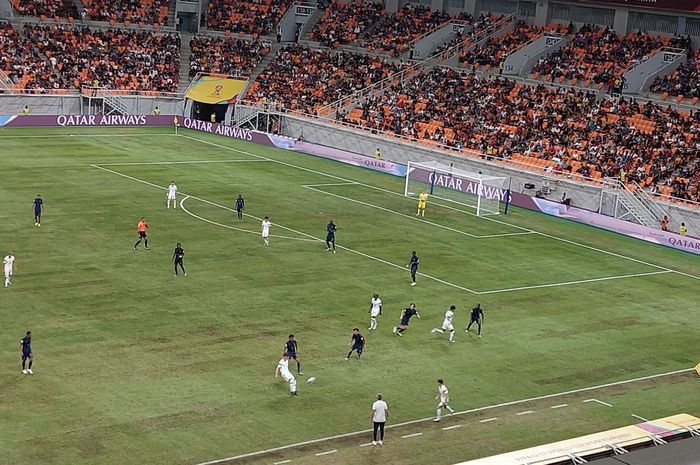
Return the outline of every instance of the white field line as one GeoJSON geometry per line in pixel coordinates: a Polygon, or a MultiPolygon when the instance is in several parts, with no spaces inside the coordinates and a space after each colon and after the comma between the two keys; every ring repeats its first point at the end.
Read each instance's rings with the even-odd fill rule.
{"type": "MultiPolygon", "coordinates": [[[[331,183],[311,184],[303,185],[303,187],[307,187],[310,188],[314,187],[335,186],[342,186],[355,185],[358,183],[354,182],[340,182],[338,183],[331,183]]],[[[266,160],[260,160],[263,161],[268,161],[266,160]]]]}
{"type": "MultiPolygon", "coordinates": [[[[180,202],[180,208],[187,214],[201,221],[221,227],[245,233],[253,234],[259,237],[260,232],[248,230],[227,225],[219,223],[197,215],[191,212],[184,207],[184,202],[191,197],[187,194],[180,202]]],[[[272,235],[271,233],[270,237],[278,238],[301,241],[310,242],[317,242],[316,240],[294,237],[279,235],[272,235]]]]}
{"type": "Polygon", "coordinates": [[[315,456],[322,456],[332,454],[337,452],[337,449],[332,450],[318,453],[315,454],[315,456]]]}
{"type": "Polygon", "coordinates": [[[613,407],[613,405],[606,402],[601,401],[597,399],[588,399],[583,401],[585,403],[595,402],[609,407],[613,407]]]}
{"type": "Polygon", "coordinates": [[[190,164],[235,163],[254,163],[269,162],[268,160],[252,159],[231,159],[227,160],[196,160],[174,161],[139,162],[104,163],[94,163],[98,166],[118,166],[141,165],[167,165],[190,164]]]}
{"type": "Polygon", "coordinates": [[[281,465],[292,462],[291,458],[286,460],[278,461],[279,462],[274,462],[273,465],[281,465]]]}
{"type": "MultiPolygon", "coordinates": [[[[401,270],[406,271],[405,267],[374,256],[359,251],[354,249],[336,244],[336,248],[347,251],[401,270]]],[[[167,188],[156,184],[97,165],[89,165],[95,168],[147,185],[163,190],[167,190],[167,188]]],[[[477,291],[458,285],[424,273],[419,272],[418,275],[445,285],[468,292],[472,294],[477,294],[477,291]]],[[[278,223],[273,223],[273,225],[315,241],[326,243],[323,239],[311,235],[282,225],[278,223]]],[[[179,195],[183,195],[217,207],[225,209],[233,212],[235,210],[220,204],[192,195],[186,194],[180,191],[179,195]]],[[[246,213],[247,216],[261,221],[263,219],[246,213]]],[[[199,219],[212,223],[211,221],[200,217],[199,219]]]]}
{"type": "Polygon", "coordinates": [[[418,432],[416,433],[410,434],[401,436],[402,439],[410,438],[420,436],[424,434],[422,432],[418,432]]]}
{"type": "Polygon", "coordinates": [[[450,430],[463,427],[463,425],[459,424],[457,425],[455,425],[447,427],[442,428],[443,432],[444,431],[450,430]]]}
{"type": "Polygon", "coordinates": [[[369,443],[360,444],[359,447],[365,447],[373,445],[370,441],[369,443]]]}
{"type": "Polygon", "coordinates": [[[631,416],[632,416],[643,421],[648,422],[649,420],[645,418],[635,414],[631,414],[631,416]]]}
{"type": "MultiPolygon", "coordinates": [[[[461,415],[491,410],[515,405],[549,399],[612,387],[653,379],[685,373],[694,372],[695,368],[687,368],[663,373],[614,382],[571,390],[563,392],[512,401],[456,412],[452,415],[461,415]]],[[[196,464],[197,465],[213,465],[262,455],[274,452],[315,444],[319,444],[329,441],[371,433],[371,429],[363,430],[345,433],[332,436],[314,439],[292,444],[280,446],[264,450],[255,451],[196,464]]],[[[388,429],[432,421],[435,417],[422,418],[385,426],[388,429]]],[[[497,420],[499,418],[495,417],[484,420],[480,420],[480,423],[488,422],[497,420]]]]}
{"type": "MultiPolygon", "coordinates": [[[[700,276],[690,274],[670,269],[666,267],[654,264],[638,259],[620,254],[570,240],[513,224],[490,217],[481,217],[471,212],[452,208],[453,209],[478,218],[527,232],[541,235],[545,237],[572,245],[641,264],[651,267],[666,271],[670,271],[688,277],[700,280],[700,276]]],[[[194,137],[181,134],[179,136],[195,141],[227,150],[271,161],[286,166],[345,182],[352,183],[398,196],[404,197],[402,194],[338,176],[266,157],[194,137]]],[[[444,205],[441,207],[450,208],[444,205]]]]}
{"type": "Polygon", "coordinates": [[[467,232],[429,221],[421,217],[406,214],[366,202],[315,188],[314,185],[304,185],[302,187],[327,195],[338,198],[389,213],[433,226],[473,238],[494,238],[518,235],[522,235],[533,234],[528,232],[507,233],[501,234],[478,235],[467,232]]]}
{"type": "Polygon", "coordinates": [[[132,134],[65,134],[43,135],[0,135],[0,139],[21,138],[19,139],[34,138],[57,138],[80,137],[136,137],[159,136],[176,136],[176,134],[160,133],[134,133],[132,134]]]}
{"type": "Polygon", "coordinates": [[[479,295],[501,293],[534,289],[583,284],[587,283],[604,281],[640,277],[671,273],[673,272],[670,270],[661,270],[663,271],[658,271],[643,273],[632,274],[595,278],[590,279],[564,282],[528,286],[512,288],[498,289],[486,291],[481,291],[477,292],[479,295]]]}
{"type": "Polygon", "coordinates": [[[516,413],[516,416],[521,416],[528,415],[534,413],[534,411],[530,410],[526,411],[524,411],[522,412],[516,413]]]}
{"type": "Polygon", "coordinates": [[[568,406],[568,404],[560,404],[558,405],[552,406],[549,408],[553,409],[556,409],[563,408],[568,406]]]}

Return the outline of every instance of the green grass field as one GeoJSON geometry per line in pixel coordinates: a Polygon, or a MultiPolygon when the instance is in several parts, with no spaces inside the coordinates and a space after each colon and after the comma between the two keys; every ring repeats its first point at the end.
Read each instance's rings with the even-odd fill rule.
{"type": "MultiPolygon", "coordinates": [[[[384,393],[391,410],[390,425],[434,416],[435,378],[445,378],[455,408],[462,411],[690,368],[697,363],[699,257],[520,209],[490,220],[430,203],[425,221],[414,218],[415,200],[401,197],[404,180],[322,159],[186,131],[175,137],[169,129],[0,129],[0,249],[15,251],[17,268],[12,288],[0,290],[0,464],[177,464],[188,465],[368,429],[370,405],[378,391],[384,393]],[[305,375],[299,378],[299,398],[290,397],[286,383],[272,378],[288,333],[297,334],[305,375]],[[450,304],[457,305],[457,344],[448,344],[446,335],[430,334],[450,304]],[[18,342],[26,330],[33,330],[34,376],[21,374],[18,342]],[[344,360],[351,329],[358,325],[368,341],[364,360],[344,360]],[[402,339],[391,334],[402,308],[415,301],[421,314],[402,339]],[[484,338],[462,332],[469,309],[479,301],[485,309],[484,338]],[[385,304],[377,332],[367,332],[369,299],[377,291],[385,304]],[[189,277],[174,278],[170,259],[176,242],[183,242],[189,277]],[[150,250],[132,250],[137,222],[142,215],[150,222],[150,250]],[[177,182],[186,211],[166,209],[164,185],[177,182]],[[325,224],[335,218],[339,249],[336,255],[325,252],[325,224]],[[412,288],[405,266],[413,249],[422,259],[418,285],[412,288]],[[42,228],[33,227],[32,199],[40,192],[46,201],[42,228]],[[262,247],[259,218],[268,214],[273,222],[271,247],[262,247]],[[248,217],[240,224],[230,209],[238,192],[246,197],[248,217]],[[304,381],[309,375],[319,378],[313,386],[304,381]]],[[[367,434],[351,435],[237,460],[230,463],[387,464],[448,464],[638,422],[631,414],[654,418],[679,413],[700,414],[697,376],[686,372],[610,387],[475,411],[434,423],[420,422],[389,429],[384,448],[358,447],[371,439],[367,434]],[[582,400],[603,399],[614,408],[582,400]]]]}

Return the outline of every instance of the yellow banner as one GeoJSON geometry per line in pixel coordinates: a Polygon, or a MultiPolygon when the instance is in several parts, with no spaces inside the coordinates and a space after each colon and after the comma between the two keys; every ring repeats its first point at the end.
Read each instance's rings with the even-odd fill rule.
{"type": "Polygon", "coordinates": [[[208,76],[204,76],[194,83],[185,97],[197,102],[209,104],[221,104],[233,102],[241,92],[248,80],[244,79],[235,79],[224,77],[208,76]]]}
{"type": "Polygon", "coordinates": [[[650,435],[654,434],[662,438],[687,431],[687,427],[700,428],[700,418],[695,417],[688,414],[679,414],[673,416],[606,431],[568,440],[476,460],[464,462],[457,465],[519,465],[532,464],[543,465],[560,462],[570,454],[577,455],[586,455],[609,451],[612,445],[618,445],[624,447],[643,443],[649,440],[650,435]]]}

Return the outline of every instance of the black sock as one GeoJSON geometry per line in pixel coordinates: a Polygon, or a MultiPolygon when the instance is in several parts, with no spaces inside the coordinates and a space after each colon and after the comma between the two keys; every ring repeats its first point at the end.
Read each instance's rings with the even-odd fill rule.
{"type": "Polygon", "coordinates": [[[136,248],[141,242],[141,240],[139,240],[134,244],[134,248],[136,248]]]}
{"type": "Polygon", "coordinates": [[[26,361],[24,360],[22,360],[22,369],[24,370],[26,366],[26,361]]]}
{"type": "Polygon", "coordinates": [[[28,368],[31,369],[33,364],[33,360],[31,360],[30,359],[28,368]]]}
{"type": "Polygon", "coordinates": [[[298,372],[300,373],[301,371],[300,364],[301,363],[297,362],[298,372]]]}
{"type": "Polygon", "coordinates": [[[145,247],[148,248],[148,241],[146,238],[144,242],[145,243],[145,247]]]}
{"type": "Polygon", "coordinates": [[[352,353],[352,351],[350,351],[347,356],[346,358],[350,358],[352,353]]]}

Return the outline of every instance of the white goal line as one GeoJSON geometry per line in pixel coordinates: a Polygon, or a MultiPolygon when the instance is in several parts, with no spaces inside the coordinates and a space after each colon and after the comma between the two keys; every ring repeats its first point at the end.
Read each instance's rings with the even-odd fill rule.
{"type": "MultiPolygon", "coordinates": [[[[603,384],[592,386],[551,394],[544,395],[496,404],[456,412],[452,415],[462,415],[480,412],[527,403],[555,398],[612,387],[618,386],[685,373],[693,372],[695,368],[688,368],[673,371],[603,384]]],[[[323,443],[329,441],[351,437],[372,432],[370,428],[306,441],[242,454],[200,463],[195,465],[215,465],[258,456],[304,446],[323,443]]],[[[435,416],[423,418],[385,426],[388,429],[397,428],[409,425],[428,422],[432,422],[435,416]]]]}

